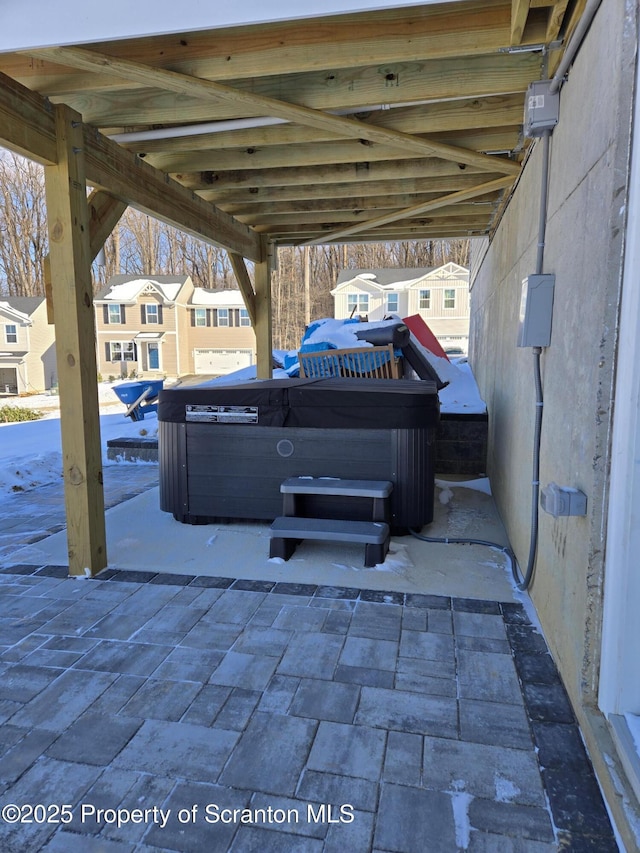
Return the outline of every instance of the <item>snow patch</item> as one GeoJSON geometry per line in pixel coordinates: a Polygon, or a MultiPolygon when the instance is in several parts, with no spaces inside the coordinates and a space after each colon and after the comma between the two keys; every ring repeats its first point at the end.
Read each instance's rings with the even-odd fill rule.
{"type": "Polygon", "coordinates": [[[496,796],[496,801],[504,803],[511,803],[517,795],[521,793],[520,789],[510,780],[498,774],[495,775],[494,781],[496,796]]]}
{"type": "Polygon", "coordinates": [[[470,803],[473,801],[473,795],[466,793],[455,793],[451,795],[455,829],[455,839],[457,848],[464,850],[468,848],[470,841],[470,834],[471,828],[468,811],[470,803]]]}

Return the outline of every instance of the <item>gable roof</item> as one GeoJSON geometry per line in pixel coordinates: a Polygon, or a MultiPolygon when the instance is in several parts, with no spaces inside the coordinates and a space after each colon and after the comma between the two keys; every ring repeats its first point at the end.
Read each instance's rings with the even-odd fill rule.
{"type": "Polygon", "coordinates": [[[349,269],[343,270],[339,273],[336,287],[330,292],[333,294],[353,283],[366,289],[377,290],[406,290],[426,278],[432,276],[437,277],[439,273],[457,275],[461,277],[468,276],[468,270],[454,263],[450,262],[439,267],[411,268],[355,269],[349,269]]]}
{"type": "Polygon", "coordinates": [[[45,297],[6,297],[0,300],[0,310],[4,313],[8,314],[20,322],[31,323],[30,317],[45,300],[45,297]]]}
{"type": "Polygon", "coordinates": [[[181,289],[190,278],[188,275],[174,276],[138,276],[116,275],[111,278],[105,287],[96,294],[94,302],[103,302],[134,303],[145,288],[150,285],[162,298],[164,302],[174,303],[181,289]]]}

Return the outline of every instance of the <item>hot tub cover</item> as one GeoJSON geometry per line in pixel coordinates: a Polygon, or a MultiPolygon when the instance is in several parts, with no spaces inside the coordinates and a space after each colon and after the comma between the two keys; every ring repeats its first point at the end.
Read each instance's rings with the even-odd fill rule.
{"type": "Polygon", "coordinates": [[[159,422],[187,423],[236,424],[244,426],[385,429],[408,429],[436,426],[439,416],[439,401],[435,382],[428,381],[329,378],[325,379],[283,379],[254,381],[233,385],[198,384],[180,386],[163,390],[159,396],[158,418],[159,422]]]}

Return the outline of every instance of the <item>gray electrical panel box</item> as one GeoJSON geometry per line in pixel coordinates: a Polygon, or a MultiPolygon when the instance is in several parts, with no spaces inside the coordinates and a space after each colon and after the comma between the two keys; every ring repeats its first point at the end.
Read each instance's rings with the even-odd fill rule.
{"type": "Polygon", "coordinates": [[[544,131],[551,130],[555,127],[559,119],[559,92],[550,93],[551,80],[532,82],[528,88],[525,101],[523,132],[526,137],[541,137],[544,131]]]}
{"type": "Polygon", "coordinates": [[[532,274],[523,280],[522,285],[517,343],[517,347],[546,347],[550,346],[552,314],[555,282],[555,274],[532,274]]]}
{"type": "Polygon", "coordinates": [[[553,482],[541,490],[540,503],[543,510],[555,517],[564,516],[582,516],[586,515],[586,507],[587,499],[585,494],[581,491],[577,489],[565,486],[560,486],[553,482]]]}

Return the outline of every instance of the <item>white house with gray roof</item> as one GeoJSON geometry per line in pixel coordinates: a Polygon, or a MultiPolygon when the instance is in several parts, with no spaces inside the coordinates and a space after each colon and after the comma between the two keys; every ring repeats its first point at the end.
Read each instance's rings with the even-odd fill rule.
{"type": "Polygon", "coordinates": [[[0,394],[15,395],[19,394],[40,393],[57,385],[54,326],[48,324],[45,297],[1,297],[0,302],[0,394]]]}
{"type": "Polygon", "coordinates": [[[340,272],[336,286],[331,292],[334,298],[334,317],[340,319],[356,316],[366,317],[370,321],[379,320],[390,314],[405,317],[418,314],[423,318],[444,348],[458,347],[466,354],[468,345],[470,308],[469,301],[469,270],[451,262],[439,267],[403,269],[397,268],[358,270],[347,269],[340,272]]]}

